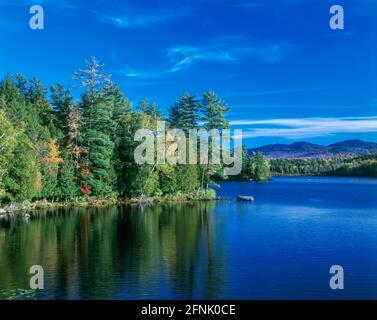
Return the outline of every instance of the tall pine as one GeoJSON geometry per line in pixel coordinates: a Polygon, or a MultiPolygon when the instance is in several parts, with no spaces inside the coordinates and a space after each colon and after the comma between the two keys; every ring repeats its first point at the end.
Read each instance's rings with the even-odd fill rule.
{"type": "Polygon", "coordinates": [[[112,133],[114,128],[113,111],[113,106],[104,92],[103,87],[110,82],[110,77],[104,73],[103,66],[94,56],[91,60],[86,60],[84,68],[75,73],[74,78],[78,80],[85,89],[82,99],[82,104],[84,127],[84,138],[86,150],[86,157],[84,165],[84,176],[82,190],[85,194],[102,197],[107,197],[111,196],[113,192],[112,169],[112,161],[114,148],[114,144],[111,139],[112,133]]]}

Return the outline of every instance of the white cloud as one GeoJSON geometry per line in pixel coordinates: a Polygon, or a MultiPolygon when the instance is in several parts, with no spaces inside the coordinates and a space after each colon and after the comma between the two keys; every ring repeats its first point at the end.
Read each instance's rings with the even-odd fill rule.
{"type": "Polygon", "coordinates": [[[279,61],[285,58],[291,46],[280,44],[254,45],[249,39],[239,36],[227,36],[215,38],[203,45],[177,46],[172,47],[166,50],[165,53],[168,63],[166,67],[157,70],[137,71],[131,71],[126,68],[116,71],[128,77],[141,78],[145,79],[150,78],[166,77],[175,73],[189,68],[201,62],[214,62],[224,64],[232,64],[240,62],[247,58],[261,60],[267,63],[271,63],[279,61]]]}
{"type": "Polygon", "coordinates": [[[117,73],[129,78],[148,79],[158,79],[166,77],[169,73],[169,72],[165,70],[161,71],[136,71],[130,68],[124,67],[126,68],[119,69],[112,72],[117,73]]]}
{"type": "Polygon", "coordinates": [[[97,11],[93,11],[99,18],[103,22],[108,23],[116,27],[123,29],[129,29],[146,28],[152,25],[168,20],[184,16],[190,13],[191,10],[188,8],[175,8],[175,10],[165,9],[161,9],[156,11],[150,12],[141,12],[130,10],[120,13],[105,14],[97,11]]]}
{"type": "Polygon", "coordinates": [[[333,118],[309,118],[297,119],[293,118],[279,119],[253,120],[238,120],[229,122],[233,126],[245,126],[247,127],[244,134],[244,138],[259,137],[283,137],[289,139],[298,139],[320,137],[343,133],[368,133],[377,132],[377,116],[372,117],[355,117],[333,118]]]}
{"type": "Polygon", "coordinates": [[[222,63],[236,63],[246,58],[254,58],[269,63],[277,62],[285,58],[288,45],[279,44],[257,45],[253,44],[249,40],[242,37],[232,36],[217,38],[205,45],[189,46],[179,46],[173,47],[167,50],[167,56],[172,64],[171,72],[175,72],[193,65],[199,62],[206,61],[212,61],[222,63]]]}

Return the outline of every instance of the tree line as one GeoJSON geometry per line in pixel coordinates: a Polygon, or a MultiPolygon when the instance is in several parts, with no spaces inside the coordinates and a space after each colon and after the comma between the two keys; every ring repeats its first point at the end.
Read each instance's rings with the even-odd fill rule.
{"type": "Polygon", "coordinates": [[[366,156],[350,157],[323,158],[301,159],[275,159],[271,160],[271,169],[273,174],[278,175],[312,175],[335,176],[366,177],[377,177],[377,155],[364,155],[366,156]]]}
{"type": "MultiPolygon", "coordinates": [[[[95,57],[85,61],[84,67],[75,72],[73,79],[81,86],[81,96],[79,100],[75,99],[70,90],[59,84],[53,85],[48,91],[37,78],[31,80],[20,74],[13,76],[8,75],[0,84],[0,201],[4,202],[40,199],[65,200],[82,197],[109,198],[130,198],[145,195],[158,197],[203,192],[202,196],[206,197],[210,191],[204,192],[217,174],[221,171],[218,165],[176,165],[164,164],[153,166],[148,164],[142,165],[135,164],[133,152],[136,146],[134,135],[139,128],[156,129],[157,121],[164,118],[156,103],[142,100],[134,111],[130,103],[118,85],[111,81],[103,66],[95,57]]],[[[169,126],[181,129],[186,133],[191,129],[202,127],[209,129],[222,129],[230,127],[226,117],[229,107],[213,92],[206,92],[201,99],[186,92],[179,99],[169,110],[167,121],[169,126]]]]}

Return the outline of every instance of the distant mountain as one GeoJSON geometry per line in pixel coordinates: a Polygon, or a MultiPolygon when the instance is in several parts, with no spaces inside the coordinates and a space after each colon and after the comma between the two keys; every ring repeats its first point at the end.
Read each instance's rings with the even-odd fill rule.
{"type": "Polygon", "coordinates": [[[326,158],[346,156],[353,156],[369,154],[377,154],[377,143],[367,142],[360,140],[348,140],[326,146],[304,142],[298,142],[290,144],[275,144],[267,145],[257,148],[249,149],[249,153],[251,154],[258,151],[262,152],[267,158],[320,158],[324,157],[326,158]]]}

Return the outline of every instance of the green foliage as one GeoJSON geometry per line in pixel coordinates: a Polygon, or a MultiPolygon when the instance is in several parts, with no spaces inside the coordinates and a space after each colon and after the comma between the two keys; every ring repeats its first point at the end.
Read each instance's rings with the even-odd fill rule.
{"type": "MultiPolygon", "coordinates": [[[[135,112],[131,111],[131,105],[119,87],[111,81],[100,62],[94,57],[85,61],[85,65],[74,74],[74,79],[78,81],[82,91],[81,99],[75,100],[69,90],[58,83],[50,87],[50,92],[35,78],[31,80],[20,74],[12,78],[9,74],[0,84],[0,201],[40,200],[38,199],[59,200],[86,199],[90,196],[97,199],[118,197],[127,198],[144,196],[213,199],[213,191],[199,189],[211,183],[213,177],[222,177],[223,167],[219,165],[204,166],[196,165],[145,164],[141,165],[135,163],[134,152],[139,143],[133,140],[138,129],[150,129],[157,136],[157,121],[162,120],[163,116],[155,102],[141,101],[135,112]]],[[[225,117],[228,107],[214,92],[206,92],[201,101],[186,92],[178,100],[169,111],[169,122],[171,126],[182,130],[187,134],[190,129],[200,128],[199,120],[204,121],[203,129],[227,129],[229,125],[225,117]]]]}
{"type": "Polygon", "coordinates": [[[85,67],[78,72],[80,81],[86,89],[83,98],[82,108],[83,112],[84,128],[84,139],[87,152],[86,161],[86,167],[87,173],[84,180],[84,187],[88,190],[88,194],[95,196],[107,197],[113,193],[113,184],[111,172],[111,168],[114,149],[114,143],[112,139],[113,132],[115,125],[113,118],[114,102],[116,98],[117,91],[102,87],[104,83],[108,83],[108,76],[102,73],[101,66],[97,60],[92,57],[92,60],[86,63],[85,67]]]}
{"type": "Polygon", "coordinates": [[[177,192],[177,173],[174,166],[168,165],[169,164],[159,165],[158,167],[160,183],[160,189],[163,194],[172,194],[176,192],[177,192]]]}
{"type": "MultiPolygon", "coordinates": [[[[253,179],[253,174],[251,166],[251,160],[248,151],[247,147],[244,144],[242,147],[242,165],[241,172],[240,174],[236,176],[232,176],[228,177],[229,180],[238,181],[249,181],[253,179]]],[[[223,179],[218,179],[221,180],[225,180],[223,179]]]]}
{"type": "MultiPolygon", "coordinates": [[[[38,79],[30,80],[19,74],[13,78],[8,75],[0,84],[0,198],[1,202],[45,199],[84,201],[90,196],[97,199],[118,197],[127,198],[147,196],[170,200],[210,200],[216,197],[215,192],[207,187],[215,180],[233,179],[245,181],[265,181],[270,179],[271,174],[289,174],[359,176],[377,177],[377,155],[348,158],[320,159],[277,159],[269,161],[258,152],[250,159],[247,149],[243,146],[241,175],[234,177],[223,177],[223,165],[135,164],[134,151],[139,143],[133,140],[138,129],[149,129],[157,136],[157,121],[162,120],[163,116],[156,104],[143,99],[134,113],[129,102],[119,87],[110,81],[97,59],[92,58],[75,75],[83,90],[81,99],[76,101],[67,89],[58,84],[51,88],[51,103],[48,98],[47,92],[38,79]]],[[[223,130],[230,127],[225,115],[229,108],[214,92],[205,92],[201,101],[186,91],[169,110],[169,125],[188,133],[190,129],[202,128],[223,130]]]]}
{"type": "Polygon", "coordinates": [[[65,89],[61,84],[57,84],[51,87],[51,103],[55,114],[54,121],[56,127],[60,135],[60,140],[63,145],[65,145],[68,143],[67,138],[68,140],[69,126],[69,114],[71,109],[74,105],[74,101],[72,96],[69,90],[65,89]]]}
{"type": "Polygon", "coordinates": [[[77,179],[75,175],[75,167],[71,158],[66,150],[62,154],[63,159],[63,163],[59,168],[57,179],[58,189],[58,193],[60,197],[67,198],[81,195],[79,192],[79,187],[77,183],[77,179]]]}
{"type": "MultiPolygon", "coordinates": [[[[229,129],[229,121],[226,120],[226,113],[230,110],[224,101],[217,97],[216,93],[212,91],[204,92],[203,98],[201,102],[201,108],[203,116],[201,118],[204,123],[203,127],[208,130],[217,130],[220,132],[225,129],[229,129]]],[[[212,147],[213,138],[211,136],[209,139],[209,164],[202,167],[202,188],[210,184],[214,184],[213,178],[219,180],[226,180],[227,178],[224,174],[224,166],[221,164],[211,164],[213,156],[214,149],[212,147]]],[[[220,154],[215,155],[220,158],[220,154]]]]}
{"type": "Polygon", "coordinates": [[[177,190],[181,191],[185,193],[191,192],[200,188],[200,179],[199,166],[197,165],[177,165],[176,168],[177,174],[176,172],[177,180],[177,190]]]}
{"type": "Polygon", "coordinates": [[[162,119],[162,114],[158,109],[157,105],[155,102],[149,103],[148,99],[145,99],[141,101],[138,106],[138,112],[146,115],[152,118],[153,119],[162,119]]]}
{"type": "Polygon", "coordinates": [[[209,188],[207,189],[201,189],[193,193],[192,198],[192,199],[199,200],[206,200],[204,201],[216,200],[217,196],[216,195],[216,191],[213,189],[209,188]]]}
{"type": "Polygon", "coordinates": [[[216,93],[212,91],[207,91],[209,92],[204,93],[203,98],[201,104],[203,115],[202,119],[205,123],[204,126],[207,130],[216,129],[220,130],[229,128],[229,121],[225,117],[226,112],[230,110],[224,101],[217,97],[216,93]]]}
{"type": "Polygon", "coordinates": [[[252,180],[259,182],[267,181],[271,179],[270,163],[269,162],[263,155],[262,153],[258,152],[256,153],[255,153],[251,160],[250,166],[251,176],[252,180]]]}
{"type": "Polygon", "coordinates": [[[18,138],[18,143],[13,153],[13,156],[10,160],[10,165],[8,173],[4,178],[4,188],[6,191],[6,198],[10,200],[28,200],[34,198],[36,195],[38,187],[38,171],[35,159],[35,148],[29,138],[25,134],[21,134],[18,138]]]}
{"type": "Polygon", "coordinates": [[[17,145],[17,139],[21,132],[15,128],[11,122],[7,118],[5,112],[2,108],[4,104],[0,106],[0,126],[1,130],[0,135],[0,198],[5,195],[5,189],[3,189],[3,179],[9,172],[10,167],[11,163],[10,161],[13,157],[13,153],[17,145]]]}
{"type": "Polygon", "coordinates": [[[151,196],[161,195],[160,182],[159,175],[157,171],[152,165],[140,165],[134,164],[130,166],[129,178],[127,188],[127,195],[130,197],[138,197],[142,195],[151,196]]]}
{"type": "Polygon", "coordinates": [[[371,177],[377,177],[377,155],[367,155],[365,156],[353,157],[343,158],[345,157],[320,159],[321,158],[305,159],[275,159],[271,160],[271,170],[276,175],[307,175],[340,176],[371,177]]]}
{"type": "Polygon", "coordinates": [[[169,113],[169,118],[168,123],[173,127],[182,129],[186,134],[192,129],[197,128],[197,122],[199,118],[198,112],[200,107],[199,101],[196,99],[195,95],[191,95],[186,91],[175,104],[170,108],[169,113]]]}

